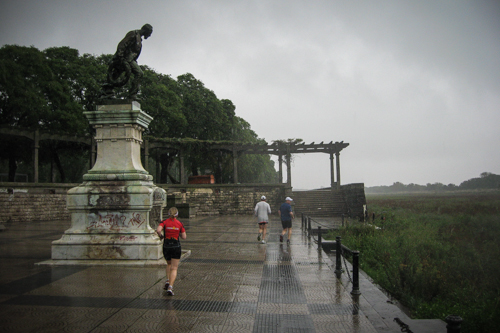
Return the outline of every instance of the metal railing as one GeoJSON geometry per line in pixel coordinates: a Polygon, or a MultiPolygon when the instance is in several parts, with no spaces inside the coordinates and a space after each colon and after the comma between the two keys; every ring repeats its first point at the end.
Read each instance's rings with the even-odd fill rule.
{"type": "MultiPolygon", "coordinates": [[[[351,293],[356,298],[361,294],[359,286],[359,251],[352,250],[342,244],[340,236],[336,236],[336,251],[335,274],[339,280],[344,271],[342,267],[342,261],[344,264],[345,270],[353,287],[351,293]],[[352,276],[351,278],[345,257],[345,253],[352,256],[352,276]]],[[[317,236],[316,241],[318,245],[318,250],[322,250],[322,234],[323,230],[328,230],[328,226],[323,225],[319,222],[304,214],[302,214],[302,222],[301,227],[303,232],[307,232],[308,237],[315,238],[313,232],[312,223],[317,224],[317,236]]],[[[460,333],[463,320],[459,315],[449,315],[444,319],[446,323],[447,333],[460,333]]],[[[409,326],[402,322],[398,317],[393,320],[401,326],[401,331],[411,333],[409,326]]],[[[344,214],[342,217],[342,226],[344,226],[345,220],[344,214]]]]}
{"type": "MultiPolygon", "coordinates": [[[[339,280],[343,271],[342,266],[342,259],[343,259],[345,270],[353,287],[351,293],[353,295],[360,295],[361,293],[359,287],[359,251],[354,251],[341,244],[341,236],[336,236],[336,256],[335,273],[339,280]],[[345,254],[348,254],[352,256],[352,263],[353,273],[351,277],[345,258],[345,254]]],[[[322,238],[322,234],[323,230],[328,230],[328,226],[323,225],[319,222],[314,220],[309,216],[302,214],[302,221],[301,226],[302,230],[307,232],[308,236],[313,238],[318,244],[318,250],[322,250],[323,243],[322,238]],[[312,231],[312,222],[317,226],[317,237],[316,240],[314,234],[312,231]]],[[[344,223],[344,218],[342,218],[342,226],[344,223]]]]}

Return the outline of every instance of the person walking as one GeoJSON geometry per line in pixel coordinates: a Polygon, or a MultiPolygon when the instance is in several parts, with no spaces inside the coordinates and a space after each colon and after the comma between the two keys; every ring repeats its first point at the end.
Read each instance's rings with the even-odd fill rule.
{"type": "Polygon", "coordinates": [[[280,242],[283,242],[283,237],[288,231],[288,237],[287,242],[289,245],[292,232],[292,220],[294,217],[293,211],[292,210],[291,203],[293,199],[289,197],[286,197],[285,201],[287,201],[281,205],[279,210],[279,214],[282,224],[282,228],[283,228],[282,232],[280,236],[280,242]]]}
{"type": "Polygon", "coordinates": [[[168,211],[169,217],[158,225],[157,233],[160,239],[164,239],[163,244],[163,252],[165,260],[167,261],[166,274],[167,279],[163,288],[167,291],[167,295],[172,296],[174,295],[173,288],[176,278],[181,255],[181,246],[179,238],[186,239],[187,237],[185,229],[182,223],[177,219],[178,213],[178,209],[175,207],[171,207],[168,211]]]}
{"type": "Polygon", "coordinates": [[[266,238],[267,226],[269,219],[268,214],[271,214],[271,210],[270,206],[266,201],[266,197],[262,195],[261,200],[261,201],[256,204],[254,211],[258,221],[259,229],[257,240],[264,244],[266,243],[265,238],[266,238]]]}

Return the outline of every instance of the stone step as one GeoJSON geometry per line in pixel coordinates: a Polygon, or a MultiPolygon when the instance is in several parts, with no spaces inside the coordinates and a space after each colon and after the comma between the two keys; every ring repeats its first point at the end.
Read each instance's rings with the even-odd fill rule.
{"type": "Polygon", "coordinates": [[[313,216],[334,216],[342,215],[344,212],[344,206],[345,206],[343,198],[340,192],[333,192],[330,190],[312,190],[310,191],[299,191],[293,192],[294,206],[295,211],[313,216]]]}

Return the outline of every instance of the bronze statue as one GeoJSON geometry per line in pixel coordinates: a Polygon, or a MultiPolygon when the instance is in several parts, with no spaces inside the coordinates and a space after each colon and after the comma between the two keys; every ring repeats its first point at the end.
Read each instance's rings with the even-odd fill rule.
{"type": "Polygon", "coordinates": [[[131,99],[136,99],[143,73],[136,61],[139,57],[142,47],[142,35],[146,39],[151,36],[153,29],[150,24],[146,24],[139,30],[133,30],[127,33],[123,40],[117,45],[117,50],[109,64],[107,76],[107,81],[102,88],[102,98],[113,98],[114,96],[113,89],[115,88],[124,86],[129,80],[132,73],[134,76],[128,96],[131,99]]]}

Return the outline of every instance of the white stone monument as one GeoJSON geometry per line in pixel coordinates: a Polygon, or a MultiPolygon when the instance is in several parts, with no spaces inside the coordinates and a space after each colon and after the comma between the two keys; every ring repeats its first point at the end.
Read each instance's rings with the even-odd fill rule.
{"type": "Polygon", "coordinates": [[[166,192],[152,183],[153,177],[143,168],[140,156],[143,131],[147,128],[153,118],[140,109],[140,104],[135,101],[111,100],[105,105],[98,105],[95,111],[83,112],[96,131],[97,155],[95,165],[83,177],[84,183],[68,191],[67,200],[67,207],[71,214],[71,227],[63,234],[62,238],[52,243],[52,264],[77,264],[86,261],[109,263],[138,264],[159,263],[163,257],[161,241],[149,224],[150,214],[153,207],[160,208],[157,218],[161,218],[161,210],[166,204],[166,192]]]}

